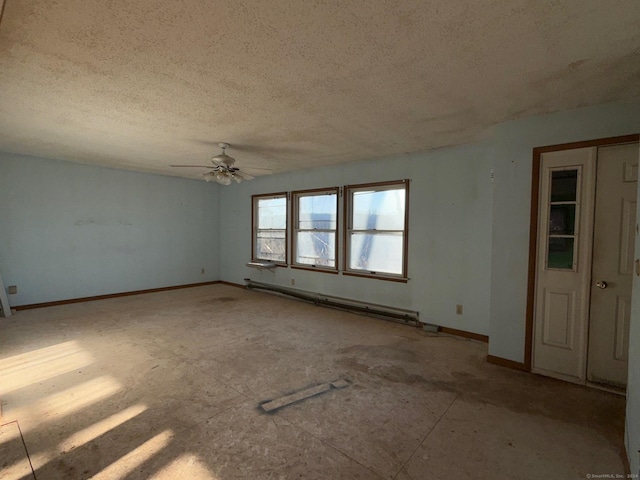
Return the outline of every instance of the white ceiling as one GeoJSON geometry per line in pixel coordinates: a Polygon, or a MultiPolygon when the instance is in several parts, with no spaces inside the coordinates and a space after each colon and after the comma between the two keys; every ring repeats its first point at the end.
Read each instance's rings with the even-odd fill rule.
{"type": "Polygon", "coordinates": [[[241,167],[264,167],[279,172],[425,150],[471,141],[492,125],[508,119],[640,96],[640,0],[468,0],[267,0],[6,0],[0,26],[0,150],[175,175],[196,176],[198,172],[168,168],[169,163],[206,164],[221,140],[233,144],[229,152],[241,167]]]}

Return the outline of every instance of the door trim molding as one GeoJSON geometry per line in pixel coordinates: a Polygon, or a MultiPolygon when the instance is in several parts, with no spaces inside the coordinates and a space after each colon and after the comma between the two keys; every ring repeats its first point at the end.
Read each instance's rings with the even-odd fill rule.
{"type": "Polygon", "coordinates": [[[532,366],[534,316],[535,296],[538,228],[540,174],[541,157],[544,153],[583,148],[632,143],[640,142],[640,134],[632,134],[623,136],[613,137],[539,147],[533,149],[531,189],[530,220],[529,249],[527,290],[526,311],[525,338],[524,370],[531,372],[532,366]]]}

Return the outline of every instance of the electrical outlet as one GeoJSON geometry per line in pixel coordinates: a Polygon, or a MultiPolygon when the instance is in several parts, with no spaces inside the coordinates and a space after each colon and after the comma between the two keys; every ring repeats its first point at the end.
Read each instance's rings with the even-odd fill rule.
{"type": "Polygon", "coordinates": [[[463,306],[459,304],[457,304],[456,307],[456,314],[461,315],[463,314],[463,306]]]}
{"type": "Polygon", "coordinates": [[[17,294],[17,286],[13,285],[15,286],[9,286],[7,289],[8,294],[17,294]]]}
{"type": "Polygon", "coordinates": [[[295,279],[293,278],[291,278],[290,283],[293,287],[295,284],[295,279]]]}

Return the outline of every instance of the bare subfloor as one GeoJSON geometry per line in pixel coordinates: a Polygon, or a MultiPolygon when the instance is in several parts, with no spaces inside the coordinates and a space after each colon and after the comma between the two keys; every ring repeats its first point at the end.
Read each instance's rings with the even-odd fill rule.
{"type": "Polygon", "coordinates": [[[208,286],[19,312],[15,317],[0,320],[0,394],[3,410],[0,432],[0,479],[32,478],[20,431],[38,480],[95,478],[116,479],[363,479],[585,479],[587,474],[624,474],[621,458],[624,400],[613,395],[485,363],[486,344],[451,336],[429,334],[419,329],[223,285],[208,286]],[[260,404],[315,385],[345,379],[350,383],[265,414],[260,404]]]}

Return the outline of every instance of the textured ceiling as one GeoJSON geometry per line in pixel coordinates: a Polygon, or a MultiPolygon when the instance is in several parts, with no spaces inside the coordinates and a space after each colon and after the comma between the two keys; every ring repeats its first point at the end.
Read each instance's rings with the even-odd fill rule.
{"type": "Polygon", "coordinates": [[[206,164],[221,140],[233,144],[229,152],[241,167],[266,167],[278,172],[419,151],[471,141],[496,122],[536,114],[640,96],[640,0],[537,0],[499,0],[465,1],[439,0],[244,0],[135,0],[6,0],[0,26],[0,150],[175,175],[196,176],[198,172],[168,168],[169,163],[206,164]]]}

